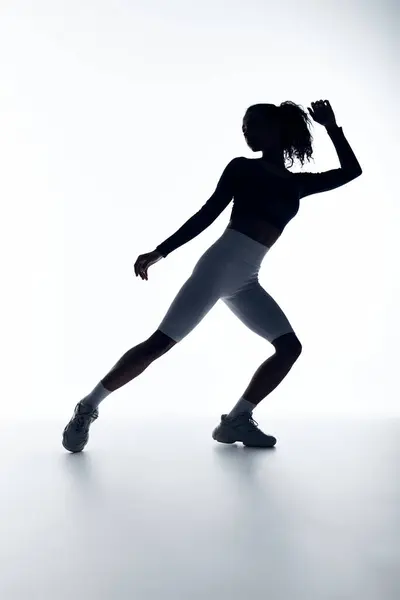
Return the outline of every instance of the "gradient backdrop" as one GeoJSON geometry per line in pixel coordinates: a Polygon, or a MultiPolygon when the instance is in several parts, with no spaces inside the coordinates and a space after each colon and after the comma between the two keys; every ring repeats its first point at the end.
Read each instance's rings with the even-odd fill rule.
{"type": "MultiPolygon", "coordinates": [[[[134,276],[133,265],[138,255],[150,251],[179,228],[210,197],[226,164],[235,156],[260,157],[248,149],[241,131],[242,117],[249,104],[291,100],[307,108],[313,100],[328,99],[363,169],[363,176],[339,189],[302,199],[299,213],[267,256],[260,271],[260,281],[288,315],[304,348],[301,356],[283,383],[259,406],[257,416],[322,414],[399,415],[398,387],[399,291],[398,104],[399,6],[395,1],[337,3],[332,1],[274,2],[179,1],[77,0],[2,0],[0,7],[0,62],[1,334],[2,386],[0,403],[2,418],[70,417],[77,401],[89,392],[127,350],[152,334],[201,254],[221,235],[229,220],[232,203],[206,231],[149,269],[148,282],[134,276]]],[[[136,379],[103,402],[102,413],[115,418],[163,412],[214,414],[217,419],[239,399],[256,369],[272,352],[274,348],[250,331],[220,302],[188,337],[136,379]]],[[[333,146],[322,126],[313,122],[314,160],[302,170],[321,171],[340,166],[333,146]]]]}

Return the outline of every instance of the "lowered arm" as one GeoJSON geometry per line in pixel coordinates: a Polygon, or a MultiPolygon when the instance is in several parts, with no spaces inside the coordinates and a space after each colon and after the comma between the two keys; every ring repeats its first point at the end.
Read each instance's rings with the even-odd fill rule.
{"type": "Polygon", "coordinates": [[[214,193],[198,212],[194,215],[178,230],[171,236],[159,245],[156,249],[164,258],[173,251],[195,237],[207,228],[221,213],[228,205],[232,199],[234,194],[234,186],[237,169],[237,163],[241,158],[235,158],[226,166],[220,178],[214,193]]]}

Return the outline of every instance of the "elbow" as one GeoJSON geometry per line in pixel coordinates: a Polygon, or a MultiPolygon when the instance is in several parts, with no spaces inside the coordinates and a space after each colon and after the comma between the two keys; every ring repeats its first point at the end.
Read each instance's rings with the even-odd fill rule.
{"type": "Polygon", "coordinates": [[[350,171],[348,171],[348,175],[349,181],[353,181],[352,180],[357,178],[358,177],[362,174],[362,170],[360,166],[359,168],[353,169],[350,171]]]}

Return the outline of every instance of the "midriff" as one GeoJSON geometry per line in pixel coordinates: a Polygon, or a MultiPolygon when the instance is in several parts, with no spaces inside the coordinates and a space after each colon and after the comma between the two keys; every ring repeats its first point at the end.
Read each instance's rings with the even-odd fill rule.
{"type": "Polygon", "coordinates": [[[233,227],[231,220],[227,227],[240,232],[254,240],[270,248],[277,240],[280,237],[281,233],[276,227],[265,221],[251,219],[240,222],[240,225],[236,223],[233,227]]]}

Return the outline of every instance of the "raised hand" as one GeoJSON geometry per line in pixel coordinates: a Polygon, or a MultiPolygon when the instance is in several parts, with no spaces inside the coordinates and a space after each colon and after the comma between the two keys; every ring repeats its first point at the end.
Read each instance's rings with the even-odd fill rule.
{"type": "Polygon", "coordinates": [[[336,126],[336,121],[335,116],[328,100],[319,100],[311,103],[312,108],[308,107],[310,114],[314,121],[326,127],[329,126],[336,126]]]}

